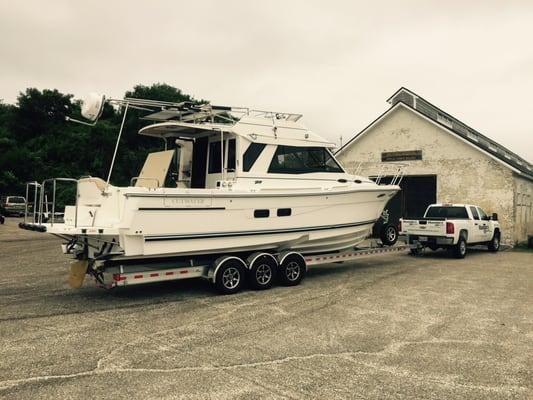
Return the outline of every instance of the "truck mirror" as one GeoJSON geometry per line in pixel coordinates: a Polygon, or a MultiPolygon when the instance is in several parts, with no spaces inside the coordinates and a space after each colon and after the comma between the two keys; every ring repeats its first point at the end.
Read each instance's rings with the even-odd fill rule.
{"type": "Polygon", "coordinates": [[[495,221],[499,220],[498,219],[498,215],[497,213],[493,213],[491,219],[495,221]]]}

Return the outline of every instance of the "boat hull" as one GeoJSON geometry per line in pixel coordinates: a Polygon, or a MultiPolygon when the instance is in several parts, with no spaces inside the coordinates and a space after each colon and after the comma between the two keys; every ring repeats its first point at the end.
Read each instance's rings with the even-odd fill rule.
{"type": "Polygon", "coordinates": [[[350,191],[291,196],[239,195],[201,197],[166,194],[162,195],[148,195],[136,194],[126,195],[128,207],[121,224],[129,229],[119,229],[118,241],[126,257],[152,257],[178,255],[220,254],[261,250],[277,251],[292,250],[307,253],[334,251],[354,247],[367,237],[387,202],[397,192],[396,188],[383,187],[377,190],[359,191],[350,191]]]}

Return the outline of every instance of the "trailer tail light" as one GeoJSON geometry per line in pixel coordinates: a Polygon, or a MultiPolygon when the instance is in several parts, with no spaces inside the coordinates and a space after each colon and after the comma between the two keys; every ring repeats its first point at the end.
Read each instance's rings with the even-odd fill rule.
{"type": "Polygon", "coordinates": [[[446,234],[454,234],[454,224],[451,222],[446,222],[446,234]]]}
{"type": "Polygon", "coordinates": [[[402,223],[401,219],[398,223],[397,228],[398,232],[402,232],[402,223]]]}
{"type": "Polygon", "coordinates": [[[126,280],[126,277],[118,273],[114,273],[116,274],[113,274],[113,280],[116,281],[121,281],[126,280]]]}

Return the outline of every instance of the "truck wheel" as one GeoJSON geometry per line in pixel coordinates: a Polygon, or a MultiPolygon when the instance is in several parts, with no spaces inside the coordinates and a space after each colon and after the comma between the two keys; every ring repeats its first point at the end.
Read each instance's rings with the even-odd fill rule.
{"type": "Polygon", "coordinates": [[[216,276],[215,282],[215,286],[218,291],[223,294],[232,294],[236,293],[242,289],[244,282],[244,269],[241,264],[236,260],[228,260],[220,266],[216,276]]]}
{"type": "Polygon", "coordinates": [[[453,254],[455,258],[461,259],[465,257],[467,252],[467,243],[465,238],[461,236],[458,240],[457,244],[453,247],[453,254]]]}
{"type": "Polygon", "coordinates": [[[269,289],[273,284],[276,277],[276,273],[278,268],[276,260],[269,256],[261,256],[254,260],[248,272],[248,279],[250,284],[252,288],[259,290],[269,289]]]}
{"type": "Polygon", "coordinates": [[[302,257],[295,254],[291,254],[284,259],[280,266],[280,280],[283,285],[288,286],[295,286],[299,284],[303,278],[306,271],[305,262],[302,257]]]}
{"type": "Polygon", "coordinates": [[[380,234],[380,238],[383,244],[387,246],[391,246],[395,244],[398,238],[398,233],[397,228],[393,225],[385,225],[381,230],[380,234]]]}
{"type": "Polygon", "coordinates": [[[500,246],[500,238],[498,233],[495,233],[492,239],[488,244],[488,249],[493,252],[497,252],[499,250],[500,246]]]}

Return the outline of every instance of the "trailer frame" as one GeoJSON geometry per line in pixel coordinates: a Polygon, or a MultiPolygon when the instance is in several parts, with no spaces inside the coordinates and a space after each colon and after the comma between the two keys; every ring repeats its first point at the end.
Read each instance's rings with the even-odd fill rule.
{"type": "MultiPolygon", "coordinates": [[[[287,260],[291,260],[302,268],[301,273],[298,280],[293,282],[285,280],[285,284],[291,286],[298,284],[310,268],[330,264],[338,264],[363,258],[394,254],[400,254],[409,252],[409,245],[403,244],[388,247],[378,243],[373,242],[371,246],[353,249],[339,252],[304,254],[294,251],[287,251],[275,253],[263,252],[254,252],[245,257],[241,255],[229,254],[221,256],[182,258],[173,265],[172,261],[163,262],[140,260],[138,264],[130,265],[118,262],[111,267],[105,268],[101,271],[102,281],[97,280],[97,285],[107,289],[143,284],[173,281],[195,278],[203,278],[216,285],[221,269],[227,262],[232,261],[238,270],[238,264],[247,276],[254,267],[254,263],[262,260],[273,259],[277,266],[277,274],[283,269],[287,260]]],[[[272,285],[272,281],[269,286],[263,288],[268,289],[272,285]]]]}

